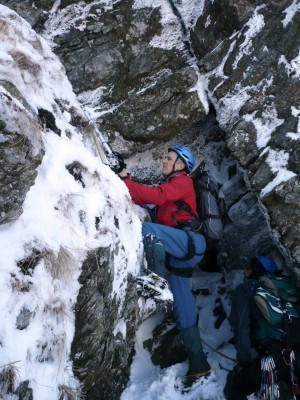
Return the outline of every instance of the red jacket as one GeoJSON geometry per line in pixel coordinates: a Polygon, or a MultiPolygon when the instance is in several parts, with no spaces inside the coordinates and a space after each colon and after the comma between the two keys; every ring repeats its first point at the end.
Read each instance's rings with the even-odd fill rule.
{"type": "Polygon", "coordinates": [[[128,176],[124,181],[129,190],[131,196],[134,203],[139,205],[152,204],[157,206],[157,223],[163,224],[169,226],[176,227],[180,223],[193,219],[190,213],[183,210],[179,210],[175,203],[178,200],[184,200],[191,208],[197,216],[196,205],[196,197],[192,179],[188,177],[186,172],[183,171],[167,179],[166,183],[163,183],[158,186],[148,186],[135,182],[128,176]]]}

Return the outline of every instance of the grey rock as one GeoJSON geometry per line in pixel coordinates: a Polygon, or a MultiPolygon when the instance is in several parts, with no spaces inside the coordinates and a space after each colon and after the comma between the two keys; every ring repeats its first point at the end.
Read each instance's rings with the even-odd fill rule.
{"type": "MultiPolygon", "coordinates": [[[[286,153],[288,159],[286,168],[297,175],[299,171],[298,158],[298,142],[290,134],[297,138],[298,126],[298,116],[295,120],[294,104],[298,104],[300,85],[295,76],[296,72],[291,64],[298,54],[299,43],[292,38],[299,37],[299,12],[294,15],[292,21],[284,23],[285,10],[290,6],[290,1],[264,2],[237,1],[233,5],[225,0],[217,3],[205,2],[204,10],[191,35],[194,50],[198,57],[199,66],[206,75],[212,100],[216,108],[216,116],[227,137],[227,144],[233,156],[245,170],[253,189],[259,194],[277,175],[277,170],[272,170],[268,156],[270,151],[273,156],[286,153]],[[224,29],[217,11],[221,6],[227,17],[234,14],[233,26],[224,29]],[[254,26],[258,27],[259,20],[261,24],[259,30],[248,42],[247,37],[254,26]],[[242,50],[243,46],[248,46],[246,51],[242,50]],[[204,27],[206,21],[210,22],[208,26],[204,27]]],[[[290,222],[289,206],[286,202],[285,192],[279,192],[292,184],[287,181],[270,192],[262,201],[266,207],[265,212],[270,214],[270,232],[274,229],[284,240],[290,253],[289,259],[295,267],[299,268],[298,259],[299,250],[294,240],[298,229],[287,229],[287,225],[296,226],[290,222]],[[275,201],[279,197],[282,203],[275,201]]],[[[294,218],[297,222],[299,216],[299,207],[294,204],[294,218]]]]}
{"type": "Polygon", "coordinates": [[[127,140],[147,142],[154,140],[167,140],[174,136],[174,133],[181,130],[194,121],[205,115],[204,109],[200,107],[197,92],[187,93],[186,89],[195,85],[196,81],[196,77],[192,68],[185,68],[173,74],[167,73],[160,76],[157,80],[155,85],[146,90],[141,93],[134,93],[117,108],[115,112],[105,114],[103,118],[99,121],[106,131],[119,132],[127,140]]]}
{"type": "Polygon", "coordinates": [[[79,292],[76,308],[76,331],[72,346],[72,357],[74,361],[74,373],[82,383],[87,399],[107,399],[118,400],[128,381],[130,373],[130,366],[134,352],[135,333],[137,326],[136,302],[137,298],[134,278],[128,277],[128,286],[127,297],[123,307],[119,312],[120,305],[115,298],[111,299],[111,279],[110,264],[114,262],[109,249],[100,249],[96,252],[91,253],[84,263],[80,280],[82,286],[79,292]],[[126,324],[126,338],[119,332],[114,332],[118,320],[123,318],[126,324]]]}
{"type": "Polygon", "coordinates": [[[33,400],[33,392],[31,388],[29,386],[29,381],[24,381],[20,383],[16,391],[17,396],[18,394],[18,399],[21,400],[33,400]]]}
{"type": "Polygon", "coordinates": [[[26,329],[30,323],[30,322],[35,315],[36,314],[28,309],[29,308],[23,307],[19,314],[17,318],[16,324],[16,328],[20,330],[26,329]]]}
{"type": "Polygon", "coordinates": [[[300,190],[300,181],[298,175],[288,181],[279,185],[272,191],[263,197],[263,200],[267,207],[269,212],[271,222],[281,233],[281,238],[282,242],[292,253],[298,264],[300,261],[300,256],[298,240],[300,233],[300,218],[298,209],[300,190]]]}
{"type": "Polygon", "coordinates": [[[36,167],[42,162],[43,151],[34,156],[32,144],[26,136],[12,132],[7,131],[4,124],[2,122],[0,146],[0,188],[1,192],[0,203],[0,224],[14,220],[22,214],[22,204],[29,189],[32,185],[37,175],[36,167]]]}
{"type": "Polygon", "coordinates": [[[143,343],[144,348],[148,350],[151,356],[151,360],[154,365],[158,365],[162,368],[167,368],[173,365],[187,360],[187,353],[183,345],[181,338],[180,330],[174,324],[170,323],[170,321],[168,325],[167,319],[157,326],[155,328],[152,333],[152,337],[143,343]]]}
{"type": "MultiPolygon", "coordinates": [[[[131,0],[113,4],[113,9],[104,10],[100,4],[91,7],[84,30],[73,27],[62,35],[54,38],[57,44],[56,51],[66,67],[67,74],[76,92],[85,98],[85,92],[97,90],[101,87],[101,97],[90,105],[103,113],[98,120],[101,130],[109,135],[117,133],[127,140],[146,142],[153,140],[167,140],[205,115],[205,111],[196,91],[189,91],[197,82],[195,71],[189,67],[189,56],[186,49],[181,50],[173,49],[167,50],[151,46],[150,43],[154,36],[160,34],[161,29],[159,8],[149,9],[133,9],[131,0]]],[[[70,14],[75,11],[69,6],[70,14]]]]}

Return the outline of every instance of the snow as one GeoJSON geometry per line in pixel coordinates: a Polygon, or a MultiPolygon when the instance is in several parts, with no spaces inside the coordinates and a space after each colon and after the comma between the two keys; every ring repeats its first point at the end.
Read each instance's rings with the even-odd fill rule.
{"type": "Polygon", "coordinates": [[[284,121],[284,119],[277,119],[277,113],[275,108],[270,107],[269,109],[263,111],[261,117],[257,117],[255,112],[252,114],[248,114],[245,118],[246,121],[252,121],[256,129],[257,133],[257,139],[256,143],[258,148],[265,148],[269,141],[273,132],[274,132],[277,127],[281,125],[284,121]]]}
{"type": "Polygon", "coordinates": [[[279,64],[284,64],[285,68],[288,75],[296,79],[300,77],[300,49],[299,52],[298,56],[294,58],[291,62],[288,62],[285,56],[283,55],[281,56],[279,60],[279,64]]]}
{"type": "MultiPolygon", "coordinates": [[[[259,115],[256,111],[251,114],[246,114],[240,117],[240,110],[252,96],[256,89],[255,87],[244,87],[241,83],[237,83],[232,91],[219,100],[215,99],[214,93],[209,93],[208,96],[216,108],[218,121],[221,127],[225,129],[232,127],[242,119],[248,122],[252,122],[257,132],[257,148],[261,150],[260,156],[269,152],[266,162],[276,177],[262,189],[260,195],[263,197],[277,186],[297,175],[287,169],[288,161],[288,154],[282,151],[269,150],[268,143],[277,127],[284,123],[284,119],[278,118],[275,106],[271,105],[259,115]]],[[[252,39],[259,34],[264,25],[264,17],[258,12],[265,6],[263,5],[258,7],[254,10],[253,15],[241,30],[232,34],[230,47],[227,53],[215,69],[208,73],[202,78],[205,83],[204,85],[207,89],[209,81],[212,77],[217,77],[222,79],[219,84],[220,87],[228,77],[224,73],[224,66],[230,54],[235,48],[237,42],[244,32],[244,40],[241,44],[232,68],[237,68],[239,62],[244,54],[250,54],[252,47],[252,39]]],[[[289,62],[284,55],[279,56],[278,64],[283,64],[288,75],[295,79],[299,79],[300,71],[299,55],[289,62]]],[[[291,106],[292,115],[298,118],[297,132],[289,132],[285,135],[292,140],[298,140],[300,125],[299,118],[300,114],[295,106],[291,106]]],[[[298,1],[294,1],[292,5],[286,9],[286,16],[285,23],[288,24],[299,9],[298,1]]],[[[272,79],[267,80],[262,80],[258,85],[263,92],[273,84],[272,79]]],[[[247,131],[242,133],[244,141],[249,140],[247,131]]],[[[263,51],[269,51],[265,47],[263,51]]]]}
{"type": "MultiPolygon", "coordinates": [[[[36,137],[36,150],[43,148],[45,152],[42,162],[37,169],[37,176],[23,203],[23,212],[17,220],[0,226],[1,257],[0,264],[1,315],[5,323],[0,326],[0,349],[1,365],[15,363],[17,383],[28,379],[35,398],[43,400],[59,399],[59,387],[64,385],[75,390],[80,387],[73,375],[70,349],[74,333],[74,307],[80,286],[78,281],[83,261],[90,250],[122,243],[121,247],[114,257],[113,289],[112,296],[116,296],[121,306],[125,298],[128,272],[135,275],[139,272],[141,252],[141,223],[139,215],[133,207],[126,187],[107,165],[103,165],[90,143],[91,139],[84,138],[79,130],[70,124],[71,107],[80,115],[84,115],[59,60],[52,52],[46,41],[37,35],[24,20],[4,6],[0,6],[1,25],[7,27],[1,31],[0,74],[1,83],[5,80],[14,84],[30,105],[30,111],[20,101],[13,99],[13,104],[29,118],[36,119],[39,107],[54,113],[61,136],[36,124],[34,133],[30,132],[31,124],[21,126],[9,103],[5,103],[7,91],[0,85],[2,98],[1,119],[7,123],[7,129],[36,137]],[[82,175],[84,186],[71,175],[66,167],[75,162],[83,166],[82,175]],[[17,329],[16,325],[21,324],[20,315],[21,310],[31,316],[30,325],[17,329]],[[20,262],[29,259],[34,265],[34,270],[26,274],[21,271],[20,262]],[[99,228],[95,226],[95,217],[100,217],[99,228]],[[23,68],[19,68],[20,59],[24,60],[23,68]],[[58,108],[57,103],[64,105],[63,111],[58,108]],[[114,220],[119,220],[119,229],[115,225],[114,220]]],[[[124,325],[120,322],[115,330],[126,336],[124,325]]]]}
{"type": "Polygon", "coordinates": [[[300,114],[300,110],[293,106],[291,108],[292,115],[296,117],[298,117],[297,132],[288,132],[286,136],[294,140],[299,140],[300,138],[300,120],[299,118],[300,114]]]}
{"type": "Polygon", "coordinates": [[[282,22],[283,27],[286,28],[290,22],[291,23],[293,20],[293,18],[296,13],[300,11],[300,4],[298,0],[293,0],[292,4],[287,7],[283,12],[285,14],[286,14],[282,22]]]}
{"type": "Polygon", "coordinates": [[[271,171],[275,174],[275,178],[262,189],[260,195],[263,197],[281,183],[287,181],[294,176],[297,175],[287,169],[289,154],[282,150],[273,150],[267,146],[272,134],[284,121],[283,119],[278,119],[276,110],[271,107],[270,108],[262,112],[261,117],[256,117],[256,112],[249,114],[244,117],[247,122],[251,121],[255,126],[257,134],[257,139],[256,143],[258,148],[263,150],[261,151],[260,158],[267,152],[268,154],[265,162],[270,166],[271,171]]]}
{"type": "Polygon", "coordinates": [[[205,82],[203,78],[200,74],[198,70],[195,65],[195,71],[198,77],[197,82],[194,87],[190,88],[189,91],[189,92],[196,91],[196,92],[198,95],[200,101],[206,113],[210,112],[209,111],[209,104],[207,95],[206,90],[205,82]]]}
{"type": "MultiPolygon", "coordinates": [[[[133,8],[136,9],[147,7],[158,8],[160,9],[161,17],[160,22],[162,26],[162,31],[160,35],[157,35],[150,41],[149,46],[169,50],[173,49],[184,50],[186,46],[183,40],[185,39],[183,29],[176,15],[175,16],[169,1],[161,0],[135,0],[133,8]]],[[[188,30],[194,27],[199,17],[202,13],[204,8],[204,0],[184,0],[177,3],[173,1],[173,5],[177,8],[177,11],[185,30],[188,30]]],[[[190,64],[195,71],[198,78],[195,86],[189,89],[190,92],[195,91],[198,95],[200,101],[207,114],[209,110],[209,106],[206,92],[205,91],[205,82],[199,72],[199,68],[196,60],[191,57],[190,64]]]]}
{"type": "MultiPolygon", "coordinates": [[[[208,400],[214,399],[219,400],[224,399],[223,392],[227,374],[234,366],[235,352],[234,346],[227,343],[232,336],[231,328],[226,318],[218,329],[215,326],[216,317],[214,311],[217,301],[221,302],[225,312],[229,312],[230,306],[228,297],[220,295],[222,284],[222,274],[197,270],[191,281],[193,293],[197,293],[204,289],[209,290],[209,296],[195,294],[195,306],[199,313],[199,326],[205,352],[211,365],[216,370],[212,375],[213,380],[206,383],[188,393],[182,394],[175,386],[180,384],[180,380],[189,368],[187,362],[177,364],[167,368],[163,368],[153,365],[148,351],[143,348],[143,341],[151,337],[151,333],[155,326],[160,323],[162,318],[159,314],[146,320],[138,330],[136,340],[136,354],[131,369],[131,379],[120,400],[140,400],[141,393],[143,393],[143,400],[195,400],[199,399],[208,400]]],[[[226,284],[233,290],[242,280],[242,274],[239,270],[228,275],[226,284]]]]}
{"type": "Polygon", "coordinates": [[[268,164],[271,170],[275,174],[275,178],[262,189],[260,195],[263,197],[281,183],[287,181],[295,175],[297,175],[287,169],[289,154],[281,150],[273,150],[267,146],[272,134],[284,121],[283,119],[278,119],[276,110],[271,107],[267,110],[263,111],[261,117],[256,117],[256,112],[247,115],[243,118],[248,122],[252,122],[256,129],[257,135],[257,139],[256,143],[258,148],[262,150],[260,157],[267,153],[266,163],[268,164]]]}
{"type": "Polygon", "coordinates": [[[266,151],[268,151],[268,155],[266,161],[266,163],[270,166],[272,173],[276,174],[275,178],[264,187],[261,191],[261,197],[262,197],[283,182],[287,181],[294,176],[297,175],[291,171],[287,170],[286,166],[288,165],[289,154],[281,150],[277,151],[267,148],[261,155],[266,151]]]}
{"type": "MultiPolygon", "coordinates": [[[[72,29],[84,30],[86,26],[86,20],[87,16],[91,16],[90,11],[93,6],[101,4],[101,7],[103,10],[112,8],[113,1],[109,0],[95,0],[88,3],[87,5],[84,1],[80,1],[76,4],[72,4],[60,10],[60,1],[56,1],[52,7],[51,14],[47,20],[46,25],[45,24],[46,29],[44,35],[50,43],[52,47],[56,46],[54,39],[56,37],[69,32],[72,29]]],[[[98,8],[98,14],[100,11],[98,8]]]]}
{"type": "Polygon", "coordinates": [[[182,49],[184,48],[184,44],[182,41],[182,34],[181,27],[176,16],[174,14],[172,10],[171,6],[169,2],[164,0],[135,0],[134,2],[133,9],[138,9],[148,7],[155,8],[159,8],[161,16],[160,22],[162,25],[162,31],[160,35],[157,35],[150,41],[149,46],[156,47],[169,50],[173,48],[182,49]]]}
{"type": "Polygon", "coordinates": [[[250,87],[243,88],[241,84],[236,84],[236,85],[232,93],[229,93],[223,97],[217,105],[217,109],[221,111],[218,114],[218,121],[221,127],[225,128],[227,125],[232,126],[236,122],[239,117],[239,112],[247,100],[251,98],[251,96],[249,93],[250,87]]]}
{"type": "Polygon", "coordinates": [[[244,35],[244,40],[239,46],[239,51],[237,55],[236,59],[233,64],[233,68],[236,69],[240,60],[241,60],[244,54],[249,55],[253,49],[252,44],[252,39],[257,36],[264,26],[264,18],[258,11],[265,6],[260,6],[255,9],[253,15],[245,25],[246,31],[245,33],[243,28],[238,36],[242,34],[244,35]]]}

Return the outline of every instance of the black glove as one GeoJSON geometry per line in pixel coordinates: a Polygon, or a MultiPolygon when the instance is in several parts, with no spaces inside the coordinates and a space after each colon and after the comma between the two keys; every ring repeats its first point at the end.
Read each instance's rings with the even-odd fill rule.
{"type": "Polygon", "coordinates": [[[112,153],[111,160],[110,168],[117,174],[119,174],[122,170],[126,168],[127,165],[126,164],[122,155],[118,152],[113,151],[112,153]]]}
{"type": "Polygon", "coordinates": [[[238,380],[239,376],[239,371],[237,368],[237,366],[235,366],[233,370],[228,373],[226,380],[226,384],[223,391],[225,396],[226,400],[230,400],[235,397],[236,388],[236,384],[238,380]]]}

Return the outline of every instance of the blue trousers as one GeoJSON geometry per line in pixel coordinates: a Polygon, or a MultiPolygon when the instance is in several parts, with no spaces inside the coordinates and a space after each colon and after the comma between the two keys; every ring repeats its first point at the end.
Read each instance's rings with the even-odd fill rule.
{"type": "MultiPolygon", "coordinates": [[[[184,261],[179,259],[185,257],[188,252],[188,237],[187,233],[181,230],[156,223],[145,222],[142,226],[142,235],[144,237],[150,234],[159,237],[164,245],[166,253],[170,254],[170,266],[177,268],[193,267],[201,261],[204,255],[204,254],[195,256],[189,260],[184,261]]],[[[196,325],[196,315],[194,301],[191,290],[189,278],[181,277],[169,272],[168,279],[174,300],[173,307],[174,316],[176,324],[180,330],[192,327],[196,325]]],[[[196,253],[204,253],[206,246],[205,239],[203,235],[190,232],[189,234],[193,237],[196,248],[196,253]]]]}

